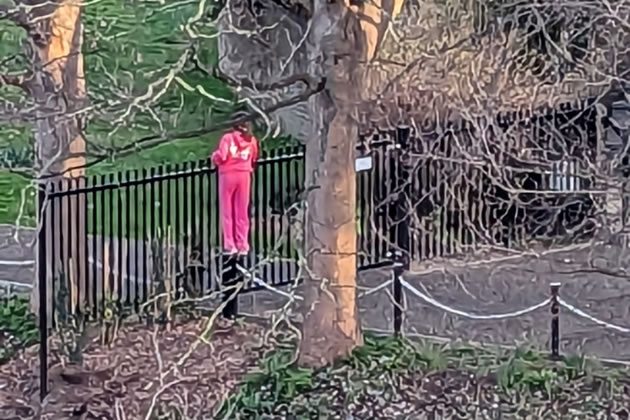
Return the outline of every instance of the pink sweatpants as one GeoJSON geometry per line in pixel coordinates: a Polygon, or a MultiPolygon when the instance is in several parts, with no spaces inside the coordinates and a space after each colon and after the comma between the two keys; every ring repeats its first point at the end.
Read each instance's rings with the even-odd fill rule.
{"type": "Polygon", "coordinates": [[[251,173],[244,171],[236,171],[220,174],[219,177],[219,197],[221,209],[222,226],[223,234],[223,249],[230,251],[236,251],[246,253],[249,251],[248,235],[249,231],[249,214],[248,210],[250,197],[251,181],[251,173]]]}

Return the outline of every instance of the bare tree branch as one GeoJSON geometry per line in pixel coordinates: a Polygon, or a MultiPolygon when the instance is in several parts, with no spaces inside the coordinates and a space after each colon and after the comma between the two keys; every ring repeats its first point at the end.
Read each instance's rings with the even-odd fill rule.
{"type": "MultiPolygon", "coordinates": [[[[145,137],[123,147],[106,149],[107,153],[97,154],[90,154],[94,159],[84,165],[72,167],[66,170],[70,171],[87,168],[109,159],[116,157],[121,157],[144,150],[152,148],[166,143],[198,137],[230,127],[238,123],[250,121],[257,119],[260,115],[257,113],[249,113],[247,115],[211,125],[205,128],[177,133],[171,133],[157,134],[145,137]]],[[[326,80],[322,78],[318,82],[314,79],[310,80],[309,88],[302,93],[291,98],[286,99],[262,110],[266,114],[306,101],[310,97],[320,92],[325,88],[326,80]]],[[[41,179],[47,179],[61,174],[52,174],[41,179]]],[[[300,78],[302,82],[304,77],[300,78]]]]}

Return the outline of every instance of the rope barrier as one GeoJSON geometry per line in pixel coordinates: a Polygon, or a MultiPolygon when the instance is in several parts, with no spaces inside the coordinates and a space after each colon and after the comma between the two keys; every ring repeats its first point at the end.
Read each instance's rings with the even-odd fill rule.
{"type": "Polygon", "coordinates": [[[34,266],[36,261],[32,260],[24,260],[20,261],[12,260],[0,260],[0,265],[15,266],[34,266]]]}
{"type": "Polygon", "coordinates": [[[589,320],[594,323],[604,327],[618,331],[624,333],[630,333],[630,328],[620,326],[604,321],[593,316],[588,314],[580,309],[570,304],[563,299],[558,297],[558,302],[561,306],[579,316],[589,320]]]}
{"type": "Polygon", "coordinates": [[[452,308],[437,301],[431,297],[421,292],[402,278],[399,278],[400,283],[418,297],[430,304],[447,312],[474,320],[492,320],[512,318],[521,316],[538,310],[550,304],[552,299],[548,298],[537,304],[524,309],[512,312],[500,314],[493,314],[485,315],[475,314],[452,308]]]}
{"type": "Polygon", "coordinates": [[[291,300],[295,300],[302,301],[304,297],[288,293],[274,287],[268,284],[243,267],[237,264],[236,267],[239,272],[259,286],[272,292],[278,294],[287,298],[291,300]]]}
{"type": "Polygon", "coordinates": [[[358,293],[358,298],[362,298],[368,296],[377,292],[389,286],[393,283],[393,279],[388,280],[388,281],[381,284],[380,285],[373,288],[365,288],[366,291],[359,294],[358,293]]]}

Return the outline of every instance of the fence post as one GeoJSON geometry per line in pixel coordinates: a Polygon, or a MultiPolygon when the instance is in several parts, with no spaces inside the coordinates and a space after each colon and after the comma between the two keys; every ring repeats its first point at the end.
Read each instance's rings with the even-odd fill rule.
{"type": "MultiPolygon", "coordinates": [[[[227,287],[234,286],[238,277],[238,271],[237,266],[238,260],[235,255],[230,255],[222,254],[222,286],[227,287]]],[[[229,319],[234,319],[238,313],[238,296],[233,296],[235,290],[231,289],[223,293],[222,300],[226,304],[222,312],[223,317],[229,319]]]]}
{"type": "Polygon", "coordinates": [[[551,292],[551,316],[552,314],[551,323],[551,356],[552,360],[560,360],[560,336],[559,313],[559,309],[560,307],[558,301],[559,290],[561,283],[555,282],[550,284],[551,292]]]}
{"type": "Polygon", "coordinates": [[[40,365],[40,398],[42,402],[48,393],[48,371],[47,354],[48,348],[47,344],[48,336],[48,324],[47,313],[48,315],[47,298],[48,293],[47,286],[47,269],[46,264],[47,258],[47,249],[46,245],[47,235],[47,212],[45,211],[46,203],[47,183],[40,179],[38,186],[38,246],[37,258],[39,307],[39,329],[40,349],[39,353],[40,365]]]}

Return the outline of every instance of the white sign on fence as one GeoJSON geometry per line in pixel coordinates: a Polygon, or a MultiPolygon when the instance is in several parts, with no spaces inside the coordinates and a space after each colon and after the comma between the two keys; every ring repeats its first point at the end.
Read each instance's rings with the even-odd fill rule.
{"type": "Polygon", "coordinates": [[[356,159],[355,162],[355,171],[358,172],[364,171],[372,169],[373,161],[371,156],[366,156],[368,157],[361,157],[356,159]]]}

